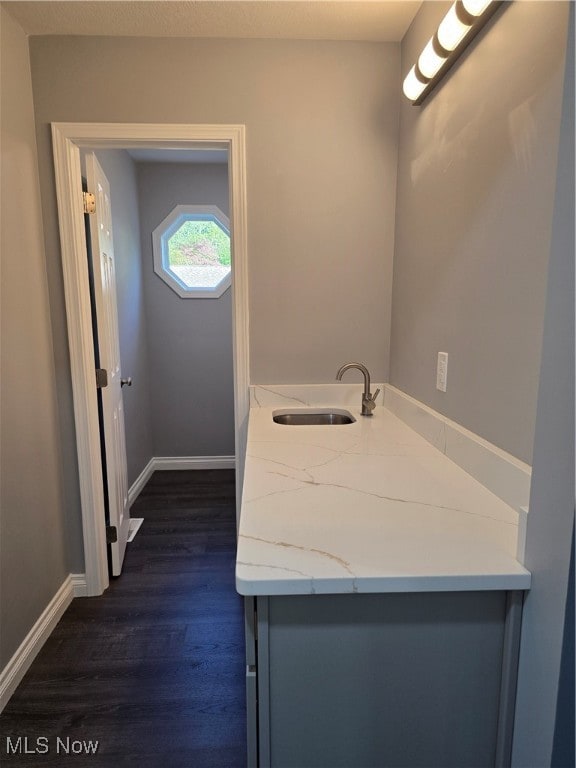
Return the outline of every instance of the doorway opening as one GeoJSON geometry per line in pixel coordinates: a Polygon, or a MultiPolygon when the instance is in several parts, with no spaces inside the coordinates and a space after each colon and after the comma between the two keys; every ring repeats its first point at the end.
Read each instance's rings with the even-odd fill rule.
{"type": "Polygon", "coordinates": [[[116,149],[199,150],[226,151],[228,160],[229,228],[231,258],[232,340],[234,392],[234,460],[236,475],[238,510],[241,491],[249,401],[248,384],[248,303],[246,223],[245,126],[82,124],[52,124],[55,169],[73,388],[82,511],[87,595],[101,594],[108,585],[108,573],[102,466],[92,339],[91,309],[84,230],[80,150],[116,149]]]}

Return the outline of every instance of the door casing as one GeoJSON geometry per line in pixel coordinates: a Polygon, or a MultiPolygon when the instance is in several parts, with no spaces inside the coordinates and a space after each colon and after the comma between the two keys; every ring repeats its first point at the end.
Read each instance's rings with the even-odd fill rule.
{"type": "Polygon", "coordinates": [[[207,148],[228,150],[232,269],[233,337],[236,493],[238,515],[244,466],[249,402],[249,342],[245,125],[129,124],[106,123],[52,123],[53,150],[70,358],[80,488],[87,596],[102,594],[109,585],[97,398],[95,380],[91,311],[87,264],[80,157],[80,149],[170,148],[174,149],[207,148]]]}

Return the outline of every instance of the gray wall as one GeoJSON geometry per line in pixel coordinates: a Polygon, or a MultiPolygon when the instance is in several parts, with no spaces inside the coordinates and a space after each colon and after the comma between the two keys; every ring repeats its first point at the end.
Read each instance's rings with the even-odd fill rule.
{"type": "Polygon", "coordinates": [[[62,463],[55,385],[55,378],[37,166],[28,42],[21,29],[4,10],[0,9],[2,87],[1,92],[1,134],[2,158],[1,193],[1,371],[1,459],[0,642],[0,670],[4,667],[63,582],[71,569],[65,557],[69,526],[65,520],[61,481],[62,463]]]}
{"type": "MultiPolygon", "coordinates": [[[[574,178],[574,13],[572,9],[572,24],[569,55],[567,59],[552,242],[548,280],[531,492],[526,544],[526,566],[533,574],[532,587],[525,600],[522,631],[513,757],[514,768],[551,766],[556,722],[562,715],[557,709],[558,692],[574,526],[574,474],[575,468],[574,435],[574,264],[575,242],[574,221],[575,201],[574,178]]],[[[562,763],[567,768],[574,763],[573,721],[572,723],[571,762],[562,763]]],[[[574,699],[574,676],[570,681],[572,704],[574,699]]],[[[570,732],[569,727],[564,734],[565,740],[570,732]]]]}
{"type": "Polygon", "coordinates": [[[146,301],[150,391],[152,411],[154,456],[234,456],[234,406],[231,290],[227,290],[219,299],[182,299],[153,270],[152,232],[177,204],[215,205],[229,216],[227,164],[137,163],[140,214],[142,266],[146,301]]]}
{"type": "Polygon", "coordinates": [[[376,379],[387,380],[400,69],[398,45],[307,41],[261,41],[68,37],[33,37],[30,42],[43,214],[65,473],[65,492],[79,520],[80,508],[64,299],[49,125],[50,121],[240,123],[247,125],[248,227],[252,375],[253,382],[332,381],[339,364],[354,357],[365,361],[376,379]]]}
{"type": "Polygon", "coordinates": [[[146,314],[143,277],[143,268],[140,246],[140,230],[136,168],[127,152],[120,150],[99,150],[97,156],[111,186],[111,192],[120,350],[122,373],[123,378],[132,376],[133,386],[123,388],[128,476],[129,486],[133,483],[153,456],[152,417],[150,397],[146,314]]]}
{"type": "Polygon", "coordinates": [[[98,150],[97,155],[111,186],[121,362],[123,377],[132,376],[133,386],[123,388],[125,415],[129,485],[134,482],[152,457],[234,455],[234,415],[231,290],[217,300],[182,300],[153,271],[152,232],[177,204],[213,204],[229,216],[227,164],[135,163],[125,150],[98,150]]]}
{"type": "MultiPolygon", "coordinates": [[[[390,381],[394,385],[523,460],[531,464],[554,190],[568,2],[522,2],[505,4],[434,93],[418,108],[402,100],[400,131],[390,381]],[[435,389],[437,351],[449,352],[448,391],[444,394],[435,389]]],[[[402,74],[408,71],[451,3],[424,3],[402,44],[402,74]]]]}

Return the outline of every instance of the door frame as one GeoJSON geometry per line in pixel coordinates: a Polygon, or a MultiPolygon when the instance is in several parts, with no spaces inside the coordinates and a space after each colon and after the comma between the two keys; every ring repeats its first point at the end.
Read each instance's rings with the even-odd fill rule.
{"type": "Polygon", "coordinates": [[[206,148],[228,149],[228,157],[232,266],[233,340],[236,494],[238,516],[244,465],[249,402],[249,325],[247,250],[246,148],[245,125],[77,123],[51,123],[57,201],[73,395],[82,518],[87,596],[101,595],[109,585],[102,467],[95,372],[91,308],[85,235],[80,149],[170,148],[175,149],[206,148]]]}

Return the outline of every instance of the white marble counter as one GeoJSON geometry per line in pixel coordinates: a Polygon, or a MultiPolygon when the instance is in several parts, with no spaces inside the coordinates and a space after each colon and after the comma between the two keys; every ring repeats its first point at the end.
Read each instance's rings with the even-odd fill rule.
{"type": "MultiPolygon", "coordinates": [[[[515,558],[518,534],[518,513],[459,467],[381,405],[370,418],[360,416],[359,397],[355,407],[347,397],[345,407],[357,419],[354,424],[338,426],[285,426],[272,422],[273,411],[292,405],[283,401],[251,408],[236,568],[236,587],[242,595],[266,595],[528,589],[531,575],[515,558]]],[[[343,408],[341,399],[333,406],[343,408]]]]}

